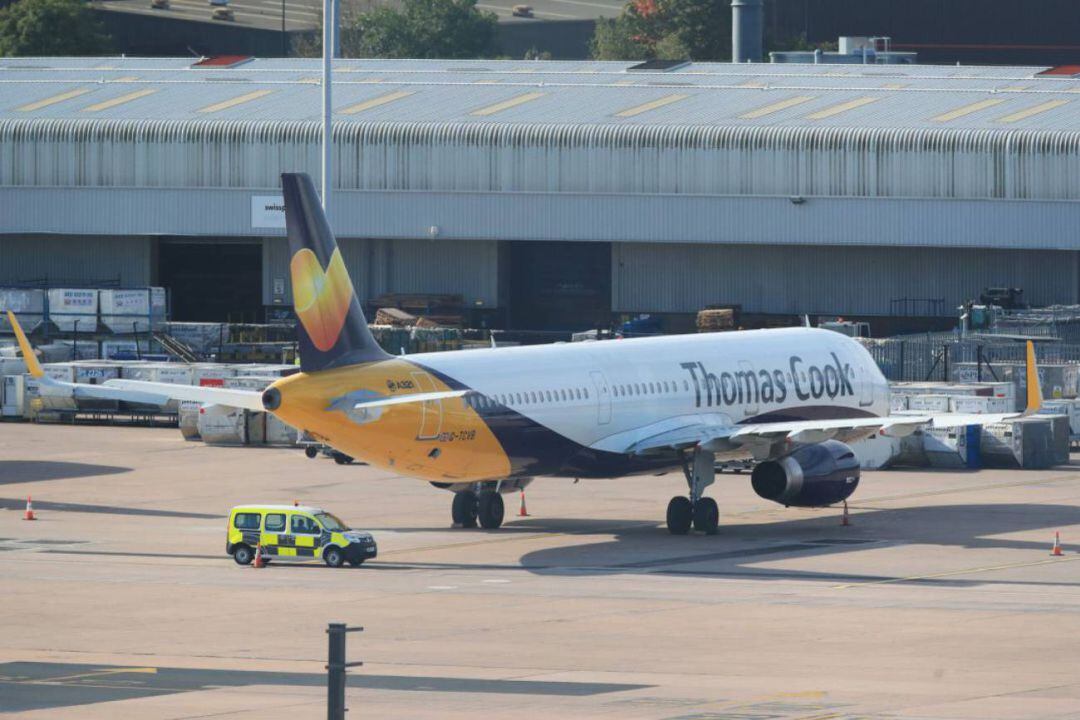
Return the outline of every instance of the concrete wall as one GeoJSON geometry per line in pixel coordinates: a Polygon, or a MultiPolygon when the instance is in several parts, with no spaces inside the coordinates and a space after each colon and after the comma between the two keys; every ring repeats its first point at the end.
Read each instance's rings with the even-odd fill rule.
{"type": "MultiPolygon", "coordinates": [[[[339,242],[346,265],[358,296],[365,301],[386,293],[441,293],[462,295],[468,307],[494,308],[498,306],[498,243],[491,241],[455,241],[416,239],[373,240],[342,238],[339,242]]],[[[263,242],[264,304],[289,306],[292,302],[287,244],[285,238],[265,238],[263,242]],[[284,289],[284,293],[275,295],[275,288],[284,289]]]]}
{"type": "Polygon", "coordinates": [[[1072,303],[1079,302],[1078,252],[1038,252],[1001,250],[851,247],[782,247],[715,245],[674,245],[617,243],[613,245],[613,310],[617,312],[694,312],[709,304],[741,304],[745,311],[754,313],[889,315],[891,298],[944,298],[944,312],[950,315],[961,302],[977,297],[985,286],[1024,287],[1026,301],[1033,304],[1072,303]]]}
{"type": "MultiPolygon", "coordinates": [[[[438,242],[465,240],[621,241],[683,243],[979,247],[1074,250],[1079,248],[1080,203],[1064,201],[907,199],[818,197],[795,203],[788,197],[759,197],[607,193],[360,191],[336,191],[330,219],[338,235],[347,237],[426,238],[431,227],[438,227],[438,242]]],[[[0,216],[8,232],[117,235],[202,235],[212,237],[249,237],[253,235],[284,235],[283,229],[266,230],[252,226],[252,197],[277,195],[279,191],[147,188],[0,187],[0,216]]]]}
{"type": "Polygon", "coordinates": [[[0,285],[48,282],[51,286],[107,283],[130,287],[146,286],[152,284],[153,268],[153,241],[146,237],[57,236],[43,235],[22,236],[14,235],[0,235],[0,285]]]}

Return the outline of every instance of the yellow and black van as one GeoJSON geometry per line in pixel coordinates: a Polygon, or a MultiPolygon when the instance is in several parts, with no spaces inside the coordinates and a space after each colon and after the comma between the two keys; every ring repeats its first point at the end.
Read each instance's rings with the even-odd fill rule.
{"type": "Polygon", "coordinates": [[[279,559],[302,560],[322,558],[329,567],[341,567],[346,561],[355,567],[378,554],[376,544],[371,534],[352,530],[335,516],[321,509],[307,506],[272,505],[236,506],[229,512],[226,551],[239,565],[248,565],[253,561],[257,547],[261,546],[264,559],[279,559]]]}

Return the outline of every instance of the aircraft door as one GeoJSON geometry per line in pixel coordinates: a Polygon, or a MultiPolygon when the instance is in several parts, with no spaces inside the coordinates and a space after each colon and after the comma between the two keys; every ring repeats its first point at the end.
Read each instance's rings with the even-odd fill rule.
{"type": "MultiPolygon", "coordinates": [[[[427,440],[436,439],[441,432],[442,416],[442,403],[439,399],[421,402],[421,416],[417,436],[417,440],[427,440]]],[[[427,372],[412,372],[411,374],[416,384],[418,392],[423,393],[437,392],[433,378],[427,372]]]]}
{"type": "Polygon", "coordinates": [[[612,415],[612,407],[611,392],[603,372],[594,369],[590,374],[595,390],[597,398],[598,416],[598,425],[604,425],[610,423],[612,415]]]}
{"type": "Polygon", "coordinates": [[[874,404],[874,381],[872,370],[867,364],[873,360],[856,351],[848,353],[853,360],[853,365],[856,369],[856,380],[857,386],[856,391],[858,394],[860,407],[866,407],[874,404]]]}

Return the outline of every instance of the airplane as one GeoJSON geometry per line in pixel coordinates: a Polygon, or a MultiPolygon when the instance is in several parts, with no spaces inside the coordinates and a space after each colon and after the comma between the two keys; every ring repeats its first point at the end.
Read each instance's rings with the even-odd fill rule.
{"type": "MultiPolygon", "coordinates": [[[[889,385],[867,350],[849,337],[829,330],[800,327],[392,356],[380,348],[370,332],[339,249],[309,175],[285,173],[282,178],[301,371],[273,382],[263,393],[116,379],[93,387],[47,379],[13,313],[8,314],[31,375],[41,380],[42,392],[159,403],[177,399],[266,411],[335,449],[382,469],[424,481],[454,493],[450,511],[455,527],[499,528],[504,520],[503,494],[523,488],[536,477],[611,478],[682,470],[689,492],[670,499],[665,520],[672,535],[718,532],[719,505],[704,492],[714,481],[717,460],[754,459],[751,486],[760,497],[788,506],[823,507],[847,501],[858,485],[861,467],[848,443],[878,433],[903,437],[921,428],[991,424],[1022,414],[889,414],[889,385]]],[[[1027,343],[1027,414],[1037,411],[1042,401],[1032,344],[1027,343]]]]}

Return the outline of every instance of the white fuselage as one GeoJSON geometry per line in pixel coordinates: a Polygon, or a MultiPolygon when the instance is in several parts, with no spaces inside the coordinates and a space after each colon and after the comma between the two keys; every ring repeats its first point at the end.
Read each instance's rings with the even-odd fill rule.
{"type": "Polygon", "coordinates": [[[833,331],[805,328],[789,328],[493,349],[408,356],[409,360],[454,380],[583,447],[616,452],[640,435],[653,434],[692,416],[706,416],[714,424],[886,416],[889,408],[888,385],[869,353],[854,340],[833,331]]]}

